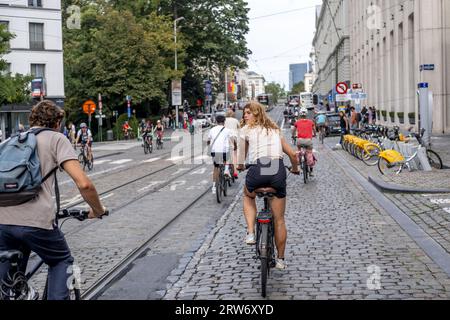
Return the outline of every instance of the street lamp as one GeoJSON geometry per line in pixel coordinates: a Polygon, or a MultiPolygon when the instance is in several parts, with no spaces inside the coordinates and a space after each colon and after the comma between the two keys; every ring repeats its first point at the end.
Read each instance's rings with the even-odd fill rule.
{"type": "MultiPolygon", "coordinates": [[[[174,32],[175,50],[175,71],[178,71],[177,51],[177,22],[185,19],[184,17],[180,17],[174,20],[174,32]]],[[[176,127],[178,130],[179,126],[179,107],[177,103],[176,108],[176,127]]]]}

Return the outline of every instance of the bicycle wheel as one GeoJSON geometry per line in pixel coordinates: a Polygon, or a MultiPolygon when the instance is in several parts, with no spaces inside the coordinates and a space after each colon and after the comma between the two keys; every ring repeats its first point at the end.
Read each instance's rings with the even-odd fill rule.
{"type": "Polygon", "coordinates": [[[373,166],[377,165],[379,158],[380,148],[374,145],[369,145],[363,150],[362,155],[362,161],[368,166],[373,166]]]}
{"type": "Polygon", "coordinates": [[[427,150],[427,156],[430,164],[432,168],[440,170],[443,169],[443,165],[442,160],[438,154],[432,150],[427,150]]]}
{"type": "Polygon", "coordinates": [[[93,170],[94,164],[94,157],[92,156],[91,155],[92,159],[88,161],[88,170],[91,171],[93,170]]]}
{"type": "Polygon", "coordinates": [[[269,269],[268,244],[268,238],[269,234],[268,230],[268,226],[267,224],[263,224],[262,226],[261,224],[261,234],[259,246],[261,266],[260,268],[261,274],[261,294],[265,299],[266,295],[267,281],[269,269]]]}
{"type": "Polygon", "coordinates": [[[147,142],[144,142],[144,154],[148,154],[149,152],[149,146],[147,142]]]}
{"type": "Polygon", "coordinates": [[[219,179],[219,180],[220,181],[216,182],[216,198],[218,203],[220,204],[222,201],[222,185],[220,180],[220,176],[219,179]]]}
{"type": "Polygon", "coordinates": [[[400,173],[403,165],[402,163],[398,163],[392,164],[383,158],[379,158],[378,164],[378,168],[381,174],[384,175],[388,176],[391,175],[396,175],[400,173]]]}
{"type": "Polygon", "coordinates": [[[78,157],[78,160],[81,166],[85,165],[84,164],[84,154],[80,154],[78,157]]]}
{"type": "Polygon", "coordinates": [[[224,197],[227,197],[228,185],[228,180],[230,179],[226,178],[223,174],[222,176],[223,192],[224,197]]]}
{"type": "Polygon", "coordinates": [[[304,183],[307,184],[308,180],[308,167],[305,160],[303,160],[302,164],[302,168],[304,180],[304,183]]]}

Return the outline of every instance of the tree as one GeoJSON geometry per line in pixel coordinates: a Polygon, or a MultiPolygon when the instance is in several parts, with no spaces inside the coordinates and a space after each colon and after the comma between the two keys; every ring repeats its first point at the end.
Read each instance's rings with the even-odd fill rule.
{"type": "Polygon", "coordinates": [[[290,93],[292,95],[299,94],[305,91],[305,86],[303,81],[300,82],[294,85],[290,93]]]}
{"type": "Polygon", "coordinates": [[[265,86],[265,92],[268,94],[272,94],[273,99],[276,104],[277,102],[280,98],[285,97],[285,92],[284,88],[282,88],[280,84],[273,82],[271,82],[265,86]]]}

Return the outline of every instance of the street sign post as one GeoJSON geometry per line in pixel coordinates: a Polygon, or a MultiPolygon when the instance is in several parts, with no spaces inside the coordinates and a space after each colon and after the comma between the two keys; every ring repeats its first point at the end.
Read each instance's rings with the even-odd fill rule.
{"type": "Polygon", "coordinates": [[[347,94],[348,90],[349,89],[347,84],[345,82],[341,82],[336,85],[336,91],[337,93],[342,95],[347,94]]]}
{"type": "Polygon", "coordinates": [[[126,97],[127,103],[127,111],[128,119],[132,118],[131,117],[131,96],[127,95],[126,97]]]}
{"type": "Polygon", "coordinates": [[[89,119],[88,117],[89,129],[91,126],[91,121],[92,115],[95,111],[96,109],[96,105],[94,101],[90,100],[87,100],[83,105],[83,112],[87,114],[88,114],[89,119]]]}
{"type": "Polygon", "coordinates": [[[176,115],[175,117],[177,130],[179,127],[179,106],[182,105],[182,84],[181,80],[172,80],[172,106],[176,106],[176,115]]]}

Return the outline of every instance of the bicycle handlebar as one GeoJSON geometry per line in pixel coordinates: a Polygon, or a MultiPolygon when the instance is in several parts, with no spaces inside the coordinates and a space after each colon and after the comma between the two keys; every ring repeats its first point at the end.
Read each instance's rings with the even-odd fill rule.
{"type": "MultiPolygon", "coordinates": [[[[59,219],[72,218],[76,219],[80,221],[84,221],[88,219],[89,213],[89,211],[77,209],[71,210],[65,209],[60,212],[59,212],[57,216],[59,219]]],[[[98,219],[102,219],[103,216],[107,216],[111,213],[107,209],[104,214],[98,219]]]]}

